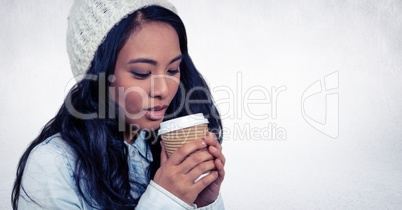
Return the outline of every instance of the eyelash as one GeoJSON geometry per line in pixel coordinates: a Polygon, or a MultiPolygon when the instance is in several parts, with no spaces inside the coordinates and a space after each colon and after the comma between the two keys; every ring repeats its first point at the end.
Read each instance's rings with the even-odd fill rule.
{"type": "MultiPolygon", "coordinates": [[[[140,79],[144,79],[148,78],[151,74],[152,73],[147,73],[143,74],[143,73],[132,72],[132,74],[136,77],[140,79]]],[[[166,71],[171,75],[174,75],[178,73],[180,73],[180,69],[176,69],[174,70],[170,70],[166,71]]]]}
{"type": "Polygon", "coordinates": [[[178,73],[180,73],[180,69],[177,69],[173,70],[168,70],[168,73],[172,75],[174,75],[178,73]]]}
{"type": "Polygon", "coordinates": [[[148,73],[142,74],[144,73],[131,72],[135,77],[140,79],[144,79],[148,78],[151,74],[152,73],[148,73]]]}

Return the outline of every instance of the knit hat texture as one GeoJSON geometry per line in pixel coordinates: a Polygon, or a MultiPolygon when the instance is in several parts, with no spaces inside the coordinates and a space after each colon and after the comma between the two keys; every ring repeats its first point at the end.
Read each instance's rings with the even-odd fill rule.
{"type": "Polygon", "coordinates": [[[123,19],[137,10],[149,6],[155,5],[163,7],[177,14],[176,8],[171,3],[166,0],[75,0],[72,6],[68,17],[67,38],[67,49],[73,74],[78,82],[81,78],[90,67],[91,63],[98,48],[102,43],[111,29],[123,19]]]}

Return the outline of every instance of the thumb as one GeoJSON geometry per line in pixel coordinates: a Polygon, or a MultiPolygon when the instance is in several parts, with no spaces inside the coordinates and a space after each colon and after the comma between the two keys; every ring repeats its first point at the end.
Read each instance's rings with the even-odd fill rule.
{"type": "Polygon", "coordinates": [[[161,165],[166,162],[168,158],[167,153],[165,148],[164,143],[163,144],[161,140],[160,142],[161,148],[160,163],[161,165]]]}

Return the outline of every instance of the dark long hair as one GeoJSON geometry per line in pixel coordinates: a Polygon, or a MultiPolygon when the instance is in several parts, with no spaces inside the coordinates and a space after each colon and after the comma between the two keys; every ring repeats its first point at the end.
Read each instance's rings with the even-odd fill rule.
{"type": "MultiPolygon", "coordinates": [[[[180,67],[181,71],[181,86],[166,112],[166,116],[175,117],[202,112],[209,120],[209,129],[217,135],[220,142],[222,138],[221,134],[222,126],[219,114],[211,98],[211,94],[205,81],[195,67],[188,53],[187,44],[187,39],[184,25],[179,17],[169,10],[156,6],[150,6],[138,10],[121,21],[111,30],[97,51],[86,75],[96,75],[91,79],[83,79],[72,88],[56,116],[47,123],[39,135],[29,146],[21,158],[19,162],[11,198],[13,209],[17,209],[20,192],[24,189],[21,183],[28,157],[33,148],[51,136],[58,133],[65,142],[72,148],[76,155],[76,167],[74,171],[74,179],[79,192],[88,204],[95,208],[104,209],[118,209],[133,208],[137,203],[139,198],[132,197],[130,193],[130,184],[128,162],[128,149],[124,142],[124,133],[119,128],[119,117],[107,117],[110,116],[121,116],[116,104],[110,103],[109,98],[100,96],[109,96],[108,88],[100,88],[102,81],[109,87],[110,83],[106,78],[113,74],[117,55],[120,50],[132,32],[146,22],[161,22],[171,25],[177,32],[183,57],[180,67]],[[185,98],[202,102],[191,104],[191,106],[181,106],[185,98]],[[76,117],[77,113],[86,114],[96,113],[96,116],[86,119],[76,117]],[[69,106],[73,106],[76,113],[72,113],[69,106]],[[99,110],[105,110],[104,114],[100,114],[99,110]]],[[[149,169],[152,178],[160,165],[159,156],[161,149],[154,134],[148,140],[154,159],[149,169]]]]}

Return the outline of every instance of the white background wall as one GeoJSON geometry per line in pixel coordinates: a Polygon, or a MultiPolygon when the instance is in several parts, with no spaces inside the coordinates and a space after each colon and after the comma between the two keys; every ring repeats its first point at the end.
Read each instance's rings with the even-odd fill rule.
{"type": "MultiPolygon", "coordinates": [[[[225,115],[224,124],[226,135],[224,145],[227,161],[226,170],[227,174],[222,191],[227,209],[345,209],[402,209],[402,101],[402,2],[397,0],[331,1],[312,0],[306,1],[246,1],[212,0],[196,1],[172,0],[186,25],[188,32],[190,52],[196,65],[210,84],[221,111],[225,115]],[[324,90],[304,100],[304,110],[301,109],[303,92],[319,79],[324,90]],[[287,88],[276,97],[276,109],[272,102],[273,88],[287,88]],[[242,98],[256,99],[260,104],[242,104],[242,98]],[[325,87],[332,83],[339,88],[326,92],[325,87]],[[270,114],[263,119],[256,119],[253,115],[270,114]],[[309,124],[302,114],[303,110],[311,119],[309,124]],[[234,91],[232,96],[222,89],[234,91]],[[333,72],[332,78],[322,79],[333,72]]],[[[66,17],[72,0],[65,1],[41,0],[32,1],[14,0],[1,0],[0,13],[0,96],[1,100],[0,117],[0,209],[10,209],[10,194],[18,159],[30,141],[35,137],[46,122],[55,115],[65,96],[65,89],[71,78],[65,44],[66,17]]]]}

